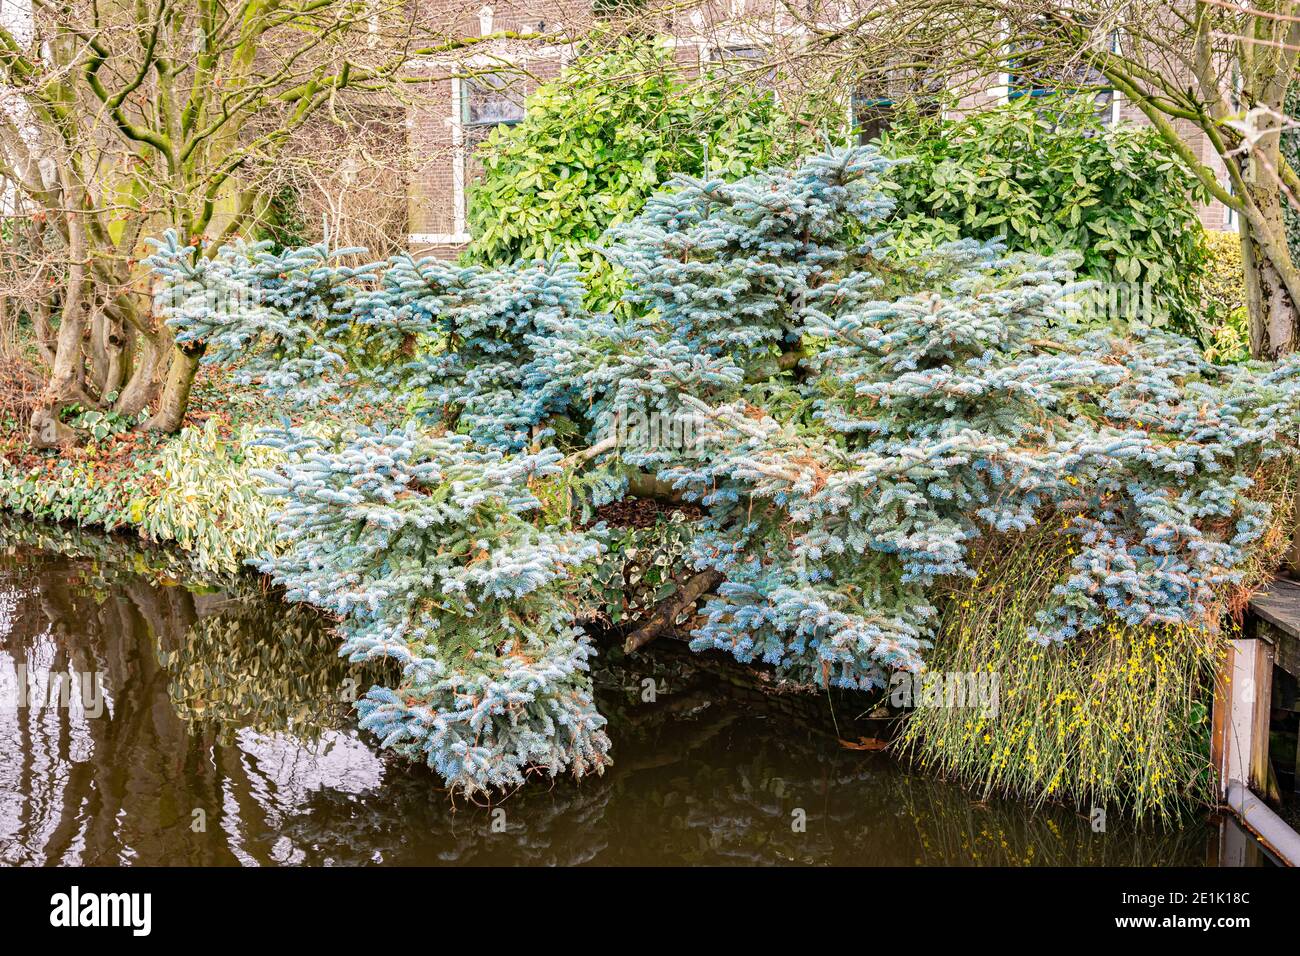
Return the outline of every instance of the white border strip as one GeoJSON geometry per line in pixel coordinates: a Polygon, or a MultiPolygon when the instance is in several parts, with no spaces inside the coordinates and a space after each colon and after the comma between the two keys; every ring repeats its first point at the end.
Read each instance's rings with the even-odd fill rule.
{"type": "Polygon", "coordinates": [[[409,245],[458,245],[465,244],[471,241],[471,236],[467,233],[415,233],[409,234],[407,240],[409,245]]]}

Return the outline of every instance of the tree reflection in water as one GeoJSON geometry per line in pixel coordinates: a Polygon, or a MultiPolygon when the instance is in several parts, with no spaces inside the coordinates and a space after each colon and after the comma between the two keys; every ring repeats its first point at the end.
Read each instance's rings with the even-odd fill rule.
{"type": "Polygon", "coordinates": [[[754,863],[919,864],[1198,864],[1206,861],[1214,830],[1202,820],[1171,830],[1135,830],[1118,820],[1094,834],[1088,819],[1061,807],[1035,811],[1012,801],[978,802],[961,790],[905,771],[882,755],[845,750],[835,738],[852,735],[853,700],[841,699],[833,720],[826,698],[769,697],[726,682],[727,671],[668,644],[634,660],[604,653],[597,669],[598,704],[611,721],[616,766],[602,779],[536,783],[490,807],[453,805],[431,772],[389,762],[353,725],[347,700],[382,675],[355,670],[336,656],[328,620],[270,597],[254,578],[196,582],[180,559],[119,538],[25,525],[0,517],[0,864],[625,864],[754,863]],[[18,672],[99,675],[106,696],[100,717],[74,707],[15,706],[18,672]],[[656,680],[656,701],[642,700],[646,679],[656,680]],[[801,810],[807,821],[804,833],[793,826],[801,810]]]}

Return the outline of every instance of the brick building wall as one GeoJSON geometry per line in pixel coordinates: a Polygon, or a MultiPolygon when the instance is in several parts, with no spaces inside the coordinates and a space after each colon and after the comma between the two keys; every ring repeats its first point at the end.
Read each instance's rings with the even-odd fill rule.
{"type": "MultiPolygon", "coordinates": [[[[409,199],[409,245],[414,253],[454,259],[469,241],[466,223],[468,187],[477,174],[473,147],[491,130],[491,125],[466,122],[466,100],[477,83],[479,91],[497,87],[500,97],[520,103],[539,84],[556,77],[574,53],[574,46],[542,46],[534,41],[506,39],[485,44],[483,49],[468,48],[456,57],[455,63],[432,63],[416,66],[431,78],[423,88],[423,108],[409,117],[407,133],[413,159],[409,199]]],[[[583,0],[528,0],[524,2],[492,2],[470,12],[462,0],[431,0],[426,6],[426,14],[450,34],[471,38],[506,32],[524,35],[562,31],[571,24],[576,34],[589,18],[589,5],[583,0]]]]}

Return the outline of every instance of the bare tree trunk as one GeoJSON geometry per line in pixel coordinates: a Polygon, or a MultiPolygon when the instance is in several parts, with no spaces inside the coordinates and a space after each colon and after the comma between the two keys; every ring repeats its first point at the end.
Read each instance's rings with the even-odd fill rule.
{"type": "Polygon", "coordinates": [[[130,337],[122,320],[106,310],[104,315],[102,333],[106,364],[103,380],[100,384],[100,395],[105,402],[114,401],[125,383],[129,368],[130,356],[129,349],[130,337]],[[108,395],[114,395],[114,399],[109,399],[108,395]]]}
{"type": "Polygon", "coordinates": [[[83,365],[82,345],[89,318],[89,303],[87,298],[84,237],[78,225],[71,230],[69,274],[51,376],[31,417],[29,442],[37,448],[51,448],[70,443],[75,439],[74,431],[59,420],[62,406],[77,398],[85,397],[80,385],[83,365]]]}
{"type": "Polygon", "coordinates": [[[170,433],[178,431],[183,423],[194,378],[198,370],[203,348],[195,346],[177,346],[172,351],[172,355],[161,397],[156,412],[144,425],[146,430],[170,433]]]}
{"type": "Polygon", "coordinates": [[[52,368],[55,362],[55,336],[49,322],[51,310],[51,305],[48,299],[42,298],[35,303],[32,318],[36,344],[40,355],[46,366],[52,368]]]}
{"type": "Polygon", "coordinates": [[[1255,78],[1264,81],[1256,93],[1269,110],[1247,143],[1249,148],[1240,159],[1225,159],[1240,192],[1240,232],[1248,312],[1251,353],[1256,359],[1275,360],[1300,348],[1300,275],[1287,242],[1284,208],[1280,127],[1278,119],[1290,79],[1288,69],[1270,77],[1261,73],[1255,78]]]}
{"type": "Polygon", "coordinates": [[[137,337],[139,346],[134,355],[130,375],[113,409],[125,416],[133,418],[147,408],[157,397],[171,351],[169,346],[155,337],[139,333],[137,337]]]}
{"type": "Polygon", "coordinates": [[[1280,197],[1275,187],[1252,190],[1252,199],[1260,213],[1258,225],[1243,217],[1241,228],[1243,263],[1245,269],[1251,352],[1257,358],[1273,360],[1300,348],[1300,317],[1297,313],[1297,304],[1288,287],[1294,286],[1295,266],[1289,261],[1280,262],[1269,250],[1286,249],[1286,234],[1280,197]]]}
{"type": "MultiPolygon", "coordinates": [[[[1274,174],[1278,157],[1263,160],[1271,165],[1267,176],[1261,176],[1260,160],[1254,160],[1248,199],[1259,213],[1241,218],[1241,244],[1246,285],[1251,355],[1258,359],[1275,360],[1300,348],[1300,317],[1296,289],[1300,288],[1300,280],[1287,243],[1283,205],[1274,174]]],[[[1293,531],[1291,545],[1282,562],[1286,572],[1300,576],[1300,508],[1292,520],[1293,531]]]]}
{"type": "Polygon", "coordinates": [[[106,327],[108,318],[102,309],[95,312],[89,323],[89,333],[86,340],[89,377],[89,381],[95,394],[102,397],[106,393],[105,383],[107,379],[109,362],[106,327]]]}

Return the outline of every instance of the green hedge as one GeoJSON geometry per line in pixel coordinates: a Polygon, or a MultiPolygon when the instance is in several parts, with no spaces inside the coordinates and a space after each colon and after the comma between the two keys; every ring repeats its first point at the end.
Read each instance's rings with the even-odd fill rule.
{"type": "Polygon", "coordinates": [[[0,507],[41,520],[114,529],[131,528],[147,540],[173,543],[189,554],[198,570],[232,572],[242,569],[245,559],[274,548],[275,536],[270,500],[259,493],[260,482],[251,475],[252,469],[269,467],[280,455],[272,449],[254,446],[257,427],[247,423],[224,435],[218,419],[211,418],[202,426],[188,426],[153,454],[136,458],[128,468],[109,469],[90,459],[61,459],[40,467],[22,468],[0,458],[0,507]]]}
{"type": "Polygon", "coordinates": [[[901,119],[882,140],[887,154],[908,160],[895,171],[896,225],[900,239],[924,245],[961,236],[983,240],[1003,238],[1011,250],[1043,254],[1073,248],[1082,254],[1081,276],[1105,283],[1149,284],[1152,302],[1178,330],[1202,335],[1196,278],[1209,257],[1195,205],[1202,195],[1199,185],[1171,154],[1155,131],[1135,126],[1104,127],[1089,101],[1054,98],[1050,100],[1024,98],[1002,107],[942,118],[914,115],[901,119]]]}

